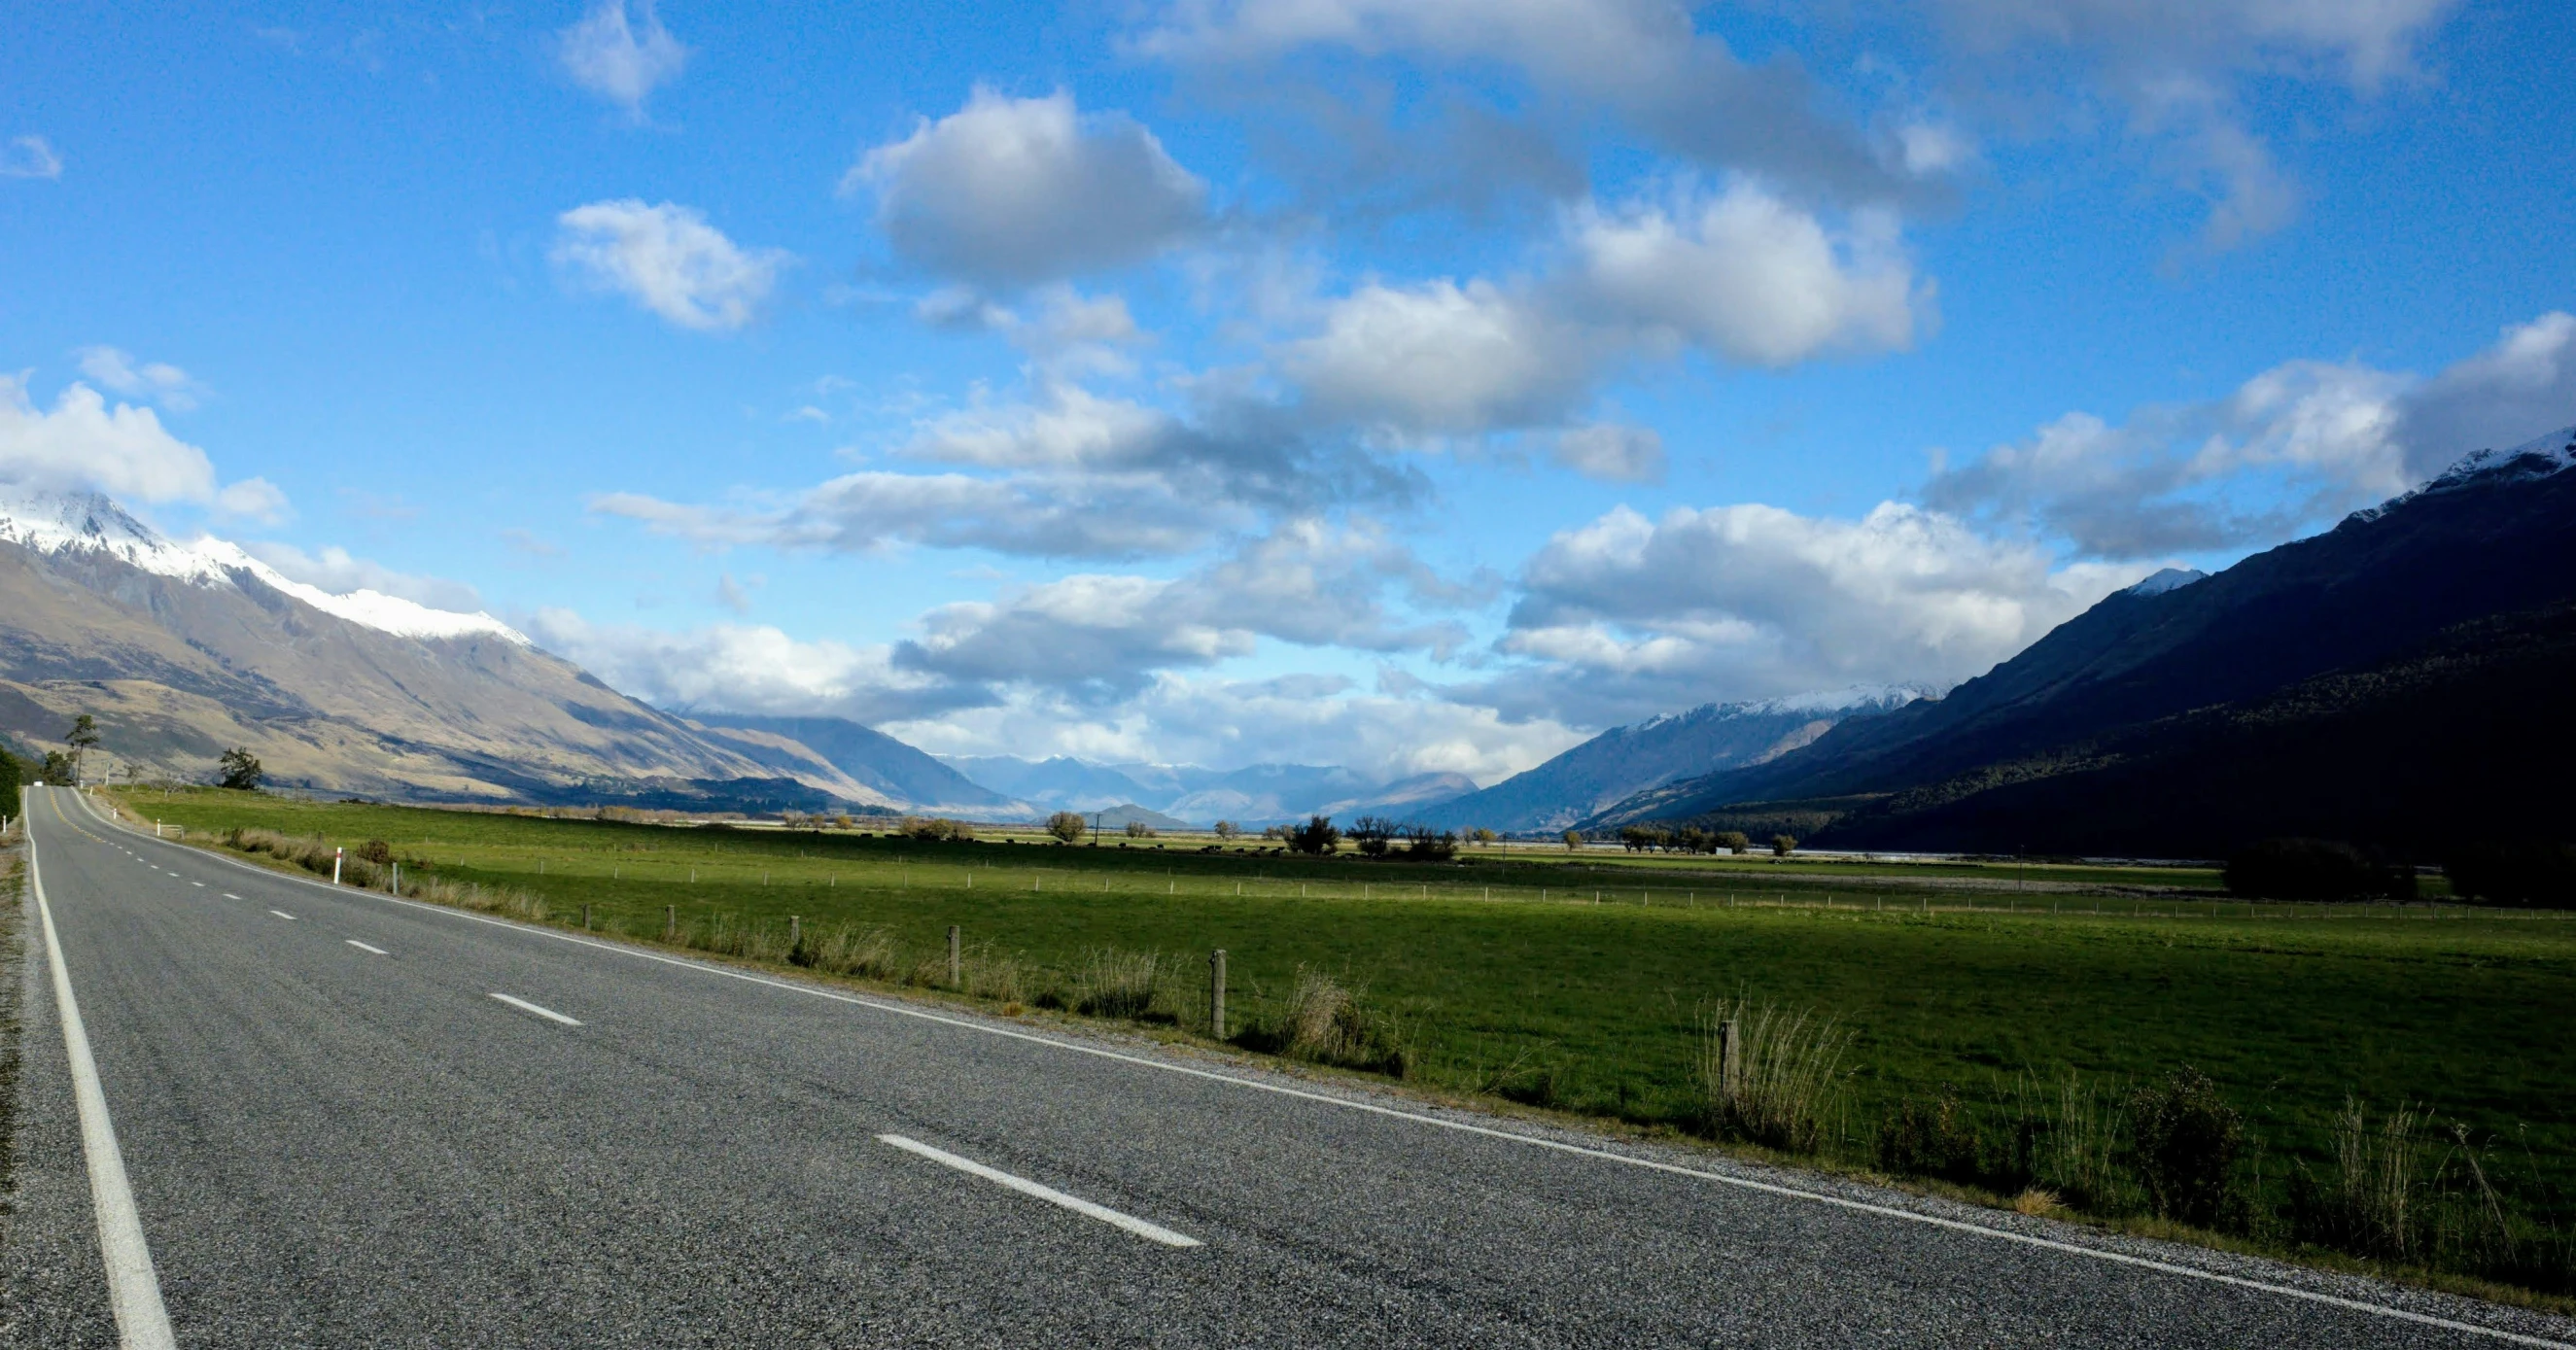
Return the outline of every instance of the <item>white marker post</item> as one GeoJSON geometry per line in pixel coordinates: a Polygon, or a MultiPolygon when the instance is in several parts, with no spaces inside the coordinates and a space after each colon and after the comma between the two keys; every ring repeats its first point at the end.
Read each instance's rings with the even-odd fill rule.
{"type": "Polygon", "coordinates": [[[334,885],[340,884],[341,878],[344,849],[335,846],[335,851],[332,881],[334,885]]]}

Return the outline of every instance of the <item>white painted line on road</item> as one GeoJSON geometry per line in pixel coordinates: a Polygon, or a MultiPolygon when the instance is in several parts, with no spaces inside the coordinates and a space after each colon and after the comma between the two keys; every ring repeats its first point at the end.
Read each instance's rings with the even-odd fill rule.
{"type": "Polygon", "coordinates": [[[900,1135],[882,1134],[875,1137],[881,1142],[1112,1225],[1151,1240],[1180,1249],[1202,1246],[1200,1241],[1180,1233],[944,1151],[900,1135]]]}
{"type": "Polygon", "coordinates": [[[239,900],[242,898],[236,894],[227,892],[222,894],[223,898],[234,900],[239,900]]]}
{"type": "MultiPolygon", "coordinates": [[[[54,990],[75,1089],[76,1104],[114,1315],[124,1350],[175,1350],[175,1341],[121,1155],[38,866],[32,830],[27,837],[31,886],[37,901],[54,990]]],[[[61,816],[59,803],[48,790],[47,799],[61,816]]]]}
{"type": "Polygon", "coordinates": [[[270,908],[269,913],[284,920],[294,921],[295,916],[280,910],[270,908]]]}
{"type": "Polygon", "coordinates": [[[347,939],[347,944],[372,954],[381,955],[389,955],[385,950],[354,939],[347,939]]]}
{"type": "Polygon", "coordinates": [[[580,1021],[543,1007],[502,993],[493,992],[490,997],[523,1011],[569,1026],[583,1026],[580,1021]]]}
{"type": "MultiPolygon", "coordinates": [[[[2168,1275],[2276,1295],[2373,1316],[2552,1350],[2576,1350],[2576,1344],[2261,1280],[1914,1211],[1378,1105],[998,1027],[896,1003],[841,993],[433,904],[367,891],[354,894],[459,920],[485,924],[634,959],[737,980],[988,1035],[1326,1105],[1719,1184],[2168,1275]]],[[[261,876],[347,893],[322,881],[282,874],[212,852],[203,855],[261,876]]]]}
{"type": "Polygon", "coordinates": [[[199,888],[204,888],[206,883],[199,881],[192,881],[192,885],[199,888]]]}

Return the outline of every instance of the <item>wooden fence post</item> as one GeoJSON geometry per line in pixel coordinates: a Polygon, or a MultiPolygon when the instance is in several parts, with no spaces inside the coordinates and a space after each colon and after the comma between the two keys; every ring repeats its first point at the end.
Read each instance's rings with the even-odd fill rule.
{"type": "Polygon", "coordinates": [[[1210,958],[1211,977],[1211,1030],[1214,1038],[1221,1041],[1226,1037],[1226,1015],[1225,1006],[1227,955],[1225,949],[1215,949],[1210,958]]]}
{"type": "Polygon", "coordinates": [[[676,939],[676,905],[666,905],[666,920],[664,936],[666,941],[676,939]]]}
{"type": "Polygon", "coordinates": [[[962,985],[961,944],[960,926],[952,924],[947,929],[948,955],[948,978],[951,986],[956,987],[962,985]]]}

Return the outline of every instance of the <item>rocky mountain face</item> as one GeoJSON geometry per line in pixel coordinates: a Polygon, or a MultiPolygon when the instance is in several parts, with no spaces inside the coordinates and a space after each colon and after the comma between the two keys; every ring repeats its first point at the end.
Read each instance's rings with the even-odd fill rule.
{"type": "Polygon", "coordinates": [[[98,763],[203,778],[226,747],[250,748],[279,786],[386,797],[497,801],[616,801],[761,809],[892,802],[809,749],[771,746],[756,755],[618,693],[489,615],[448,613],[369,591],[337,596],[290,580],[233,545],[211,538],[182,544],[163,538],[102,496],[0,489],[0,730],[33,745],[54,744],[77,713],[96,715],[104,732],[98,763]]]}
{"type": "Polygon", "coordinates": [[[1455,797],[1422,813],[1431,823],[1460,828],[1484,827],[1504,832],[1559,831],[1637,794],[1673,782],[1739,766],[1762,764],[1806,745],[1847,719],[1883,714],[1922,698],[1938,698],[1939,691],[1927,685],[1864,686],[1771,700],[1714,704],[1607,731],[1529,770],[1484,789],[1455,797]]]}
{"type": "Polygon", "coordinates": [[[2422,488],[2208,577],[2165,576],[2112,596],[1948,697],[1846,724],[1769,763],[1685,781],[1618,803],[1594,822],[1747,818],[1803,812],[1824,826],[1818,841],[1891,846],[2213,855],[2265,834],[2304,833],[2423,846],[2531,823],[2576,803],[2546,752],[2564,700],[2539,694],[2558,670],[2576,587],[2576,427],[2504,451],[2480,451],[2422,488]]]}

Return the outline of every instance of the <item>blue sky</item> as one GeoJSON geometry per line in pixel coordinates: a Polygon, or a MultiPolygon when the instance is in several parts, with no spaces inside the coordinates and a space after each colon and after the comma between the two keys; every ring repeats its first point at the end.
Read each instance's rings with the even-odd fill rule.
{"type": "Polygon", "coordinates": [[[2460,454],[2576,421],[2576,29],[2558,4],[1944,0],[1924,6],[1680,6],[1648,0],[1220,0],[1023,6],[852,5],[826,15],[673,3],[511,7],[51,7],[13,20],[0,150],[0,479],[107,489],[175,533],[220,532],[303,580],[495,612],[624,689],[666,705],[852,714],[937,751],[1463,771],[1490,782],[1605,726],[1708,701],[1976,674],[2111,590],[2170,562],[2215,567],[2418,482],[2460,454]]]}

